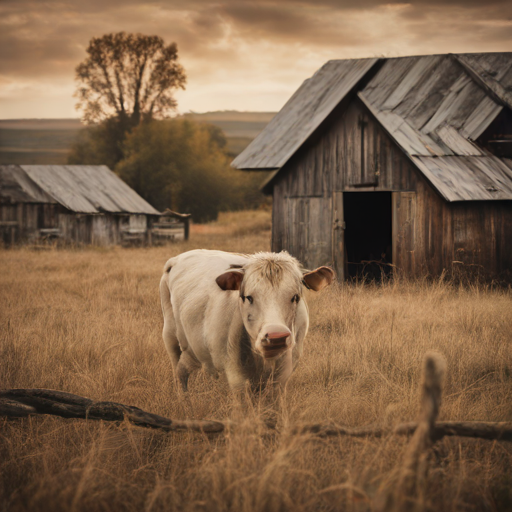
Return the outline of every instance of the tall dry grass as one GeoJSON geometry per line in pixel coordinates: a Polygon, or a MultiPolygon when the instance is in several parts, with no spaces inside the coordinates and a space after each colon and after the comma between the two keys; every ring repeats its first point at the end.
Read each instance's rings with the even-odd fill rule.
{"type": "MultiPolygon", "coordinates": [[[[162,322],[157,289],[161,270],[167,257],[198,247],[247,252],[269,249],[269,232],[229,226],[218,231],[193,232],[191,241],[162,248],[140,249],[33,250],[21,249],[0,252],[0,380],[2,388],[39,387],[59,389],[86,396],[130,404],[168,417],[235,418],[240,425],[226,436],[208,437],[195,434],[167,434],[131,426],[44,417],[0,421],[1,511],[297,511],[380,510],[391,487],[396,484],[407,439],[390,436],[383,439],[319,438],[289,435],[287,425],[328,419],[348,426],[389,425],[416,418],[418,397],[417,389],[423,353],[433,349],[446,356],[448,369],[440,420],[512,421],[512,305],[510,292],[483,288],[458,288],[447,283],[393,282],[378,286],[336,286],[308,298],[312,323],[303,358],[290,381],[278,432],[265,429],[258,405],[243,417],[238,417],[225,380],[214,381],[200,371],[190,379],[192,410],[180,399],[160,334],[162,322]]],[[[510,443],[447,438],[436,444],[430,458],[430,468],[415,507],[419,510],[510,510],[512,506],[512,447],[510,443]]]]}

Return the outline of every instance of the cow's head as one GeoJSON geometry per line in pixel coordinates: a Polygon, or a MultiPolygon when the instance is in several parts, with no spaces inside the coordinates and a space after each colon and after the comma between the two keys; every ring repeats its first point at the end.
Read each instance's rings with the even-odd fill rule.
{"type": "Polygon", "coordinates": [[[254,351],[258,352],[266,359],[272,359],[280,356],[295,345],[296,320],[301,314],[307,326],[307,308],[303,299],[303,287],[317,291],[331,284],[334,278],[334,271],[328,267],[321,267],[313,271],[303,271],[297,260],[284,251],[280,253],[258,253],[250,257],[250,262],[240,268],[233,268],[217,277],[216,282],[221,289],[227,291],[239,291],[239,305],[245,327],[249,335],[254,351]]]}

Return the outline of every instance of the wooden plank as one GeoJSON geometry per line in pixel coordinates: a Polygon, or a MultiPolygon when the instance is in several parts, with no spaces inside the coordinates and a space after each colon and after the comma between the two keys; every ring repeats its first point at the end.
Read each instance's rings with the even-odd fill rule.
{"type": "Polygon", "coordinates": [[[392,207],[393,212],[392,231],[393,243],[392,247],[393,259],[394,264],[407,275],[413,275],[416,270],[415,266],[416,262],[415,253],[415,239],[416,233],[415,229],[416,221],[416,192],[395,192],[392,197],[393,204],[392,207]]]}
{"type": "Polygon", "coordinates": [[[406,119],[409,124],[418,130],[432,117],[453,85],[464,73],[462,67],[456,63],[448,56],[444,56],[437,66],[431,70],[431,73],[421,81],[411,90],[398,107],[394,108],[395,113],[406,119]]]}
{"type": "Polygon", "coordinates": [[[339,282],[345,281],[347,275],[346,270],[347,265],[345,241],[345,226],[343,204],[343,192],[335,191],[333,193],[332,206],[332,256],[333,266],[339,282]]]}
{"type": "MultiPolygon", "coordinates": [[[[512,108],[512,93],[497,79],[492,75],[499,76],[497,70],[501,68],[505,73],[504,65],[499,66],[495,61],[486,67],[485,62],[485,55],[478,56],[465,54],[458,54],[454,56],[467,72],[487,93],[491,95],[496,102],[512,108]]],[[[493,54],[498,57],[499,61],[507,65],[506,72],[511,67],[512,53],[493,54]]]]}
{"type": "Polygon", "coordinates": [[[503,78],[512,68],[512,52],[486,52],[484,53],[458,54],[458,56],[464,59],[473,67],[477,66],[483,73],[490,76],[497,81],[503,84],[503,78]]]}
{"type": "Polygon", "coordinates": [[[483,154],[481,150],[474,144],[462,136],[456,129],[451,126],[443,125],[434,133],[448,146],[455,155],[471,155],[482,156],[483,154]]]}
{"type": "MultiPolygon", "coordinates": [[[[471,193],[465,194],[463,189],[458,189],[458,181],[465,176],[458,176],[456,172],[451,168],[451,172],[444,172],[446,165],[442,162],[440,158],[432,159],[427,157],[415,156],[410,157],[416,165],[422,172],[430,182],[442,195],[447,201],[457,201],[471,198],[471,193]]],[[[464,181],[462,183],[464,187],[464,181]]]]}
{"type": "Polygon", "coordinates": [[[490,156],[476,157],[451,156],[435,158],[413,156],[412,159],[438,191],[449,201],[478,200],[497,200],[512,199],[512,180],[509,176],[511,170],[502,162],[498,158],[490,156]]]}
{"type": "Polygon", "coordinates": [[[414,86],[424,79],[425,75],[430,74],[435,67],[440,63],[443,58],[442,56],[424,56],[426,57],[419,58],[410,68],[408,72],[404,77],[397,85],[392,92],[381,106],[379,104],[379,110],[392,110],[398,106],[404,99],[414,86]]]}
{"type": "Polygon", "coordinates": [[[458,109],[462,107],[469,94],[473,91],[474,85],[470,77],[466,75],[462,75],[452,86],[434,115],[430,119],[420,130],[423,134],[428,134],[433,131],[451,115],[458,109]]]}
{"type": "Polygon", "coordinates": [[[443,124],[446,124],[453,127],[458,130],[463,126],[466,121],[472,114],[486,96],[486,93],[475,83],[471,83],[464,88],[459,95],[453,108],[449,110],[443,124]]]}
{"type": "Polygon", "coordinates": [[[494,198],[497,194],[497,199],[509,199],[512,195],[512,169],[505,164],[507,163],[496,157],[491,156],[481,159],[471,159],[470,164],[481,171],[489,180],[490,184],[490,187],[495,189],[491,193],[494,198]]]}
{"type": "Polygon", "coordinates": [[[442,147],[427,135],[416,130],[412,127],[402,118],[393,112],[387,111],[381,111],[369,103],[361,91],[358,95],[365,105],[394,139],[409,155],[421,155],[426,156],[437,155],[452,154],[451,150],[446,147],[442,147]]]}
{"type": "Polygon", "coordinates": [[[363,91],[365,96],[373,105],[381,106],[413,66],[418,62],[421,57],[408,57],[404,58],[396,58],[388,59],[378,72],[366,86],[363,91]]]}
{"type": "Polygon", "coordinates": [[[332,207],[331,198],[325,198],[313,197],[306,200],[308,206],[305,214],[304,221],[307,227],[305,231],[307,232],[304,249],[304,262],[308,268],[316,268],[323,265],[332,265],[332,242],[331,238],[332,222],[332,207]]]}
{"type": "Polygon", "coordinates": [[[465,121],[460,130],[461,135],[469,139],[476,140],[487,128],[491,123],[496,118],[503,108],[503,106],[497,103],[489,96],[485,96],[465,121]]]}

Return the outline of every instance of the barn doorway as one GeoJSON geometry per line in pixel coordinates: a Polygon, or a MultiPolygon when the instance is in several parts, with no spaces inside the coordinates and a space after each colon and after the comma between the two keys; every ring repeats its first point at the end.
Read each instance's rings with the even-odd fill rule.
{"type": "Polygon", "coordinates": [[[392,192],[344,192],[343,197],[343,204],[345,227],[346,267],[346,278],[356,280],[362,280],[381,281],[383,277],[390,277],[392,269],[392,192]]]}

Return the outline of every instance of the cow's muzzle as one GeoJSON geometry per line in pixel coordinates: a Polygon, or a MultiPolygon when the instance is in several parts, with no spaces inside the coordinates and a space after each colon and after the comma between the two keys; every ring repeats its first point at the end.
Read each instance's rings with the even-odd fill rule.
{"type": "Polygon", "coordinates": [[[263,355],[265,359],[271,359],[285,352],[291,346],[291,332],[288,330],[283,330],[282,328],[279,330],[267,330],[267,333],[263,336],[261,344],[263,355]]]}

